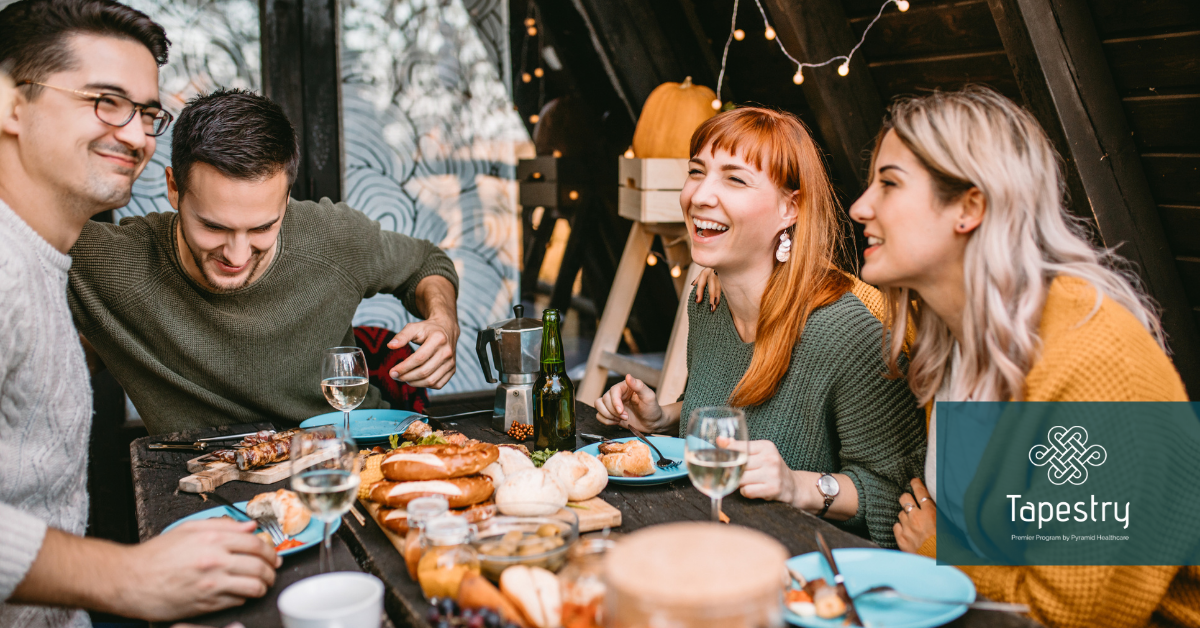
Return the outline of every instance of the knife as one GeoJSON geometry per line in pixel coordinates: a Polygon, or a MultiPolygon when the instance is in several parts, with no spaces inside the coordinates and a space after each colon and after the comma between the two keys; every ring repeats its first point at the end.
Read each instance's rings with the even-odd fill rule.
{"type": "Polygon", "coordinates": [[[230,445],[214,442],[188,441],[161,441],[150,443],[147,447],[151,450],[197,451],[202,452],[212,450],[229,448],[230,445]]]}
{"type": "Polygon", "coordinates": [[[864,626],[857,612],[853,601],[848,594],[844,582],[844,578],[840,573],[836,564],[833,554],[820,531],[816,531],[816,539],[819,550],[826,560],[834,577],[833,579],[839,594],[843,599],[846,604],[846,620],[850,625],[857,626],[864,626]]]}

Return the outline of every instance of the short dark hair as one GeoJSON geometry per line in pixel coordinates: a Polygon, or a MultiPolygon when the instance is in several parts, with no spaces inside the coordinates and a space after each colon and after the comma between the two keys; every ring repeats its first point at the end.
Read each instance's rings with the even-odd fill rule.
{"type": "MultiPolygon", "coordinates": [[[[112,0],[22,0],[0,9],[0,69],[10,74],[14,81],[43,81],[48,75],[76,67],[77,62],[68,44],[68,37],[77,34],[88,34],[129,39],[145,45],[160,67],[167,62],[169,43],[163,28],[143,13],[112,0]]],[[[28,95],[33,99],[42,90],[38,85],[28,85],[28,95]]]]}
{"type": "Polygon", "coordinates": [[[281,107],[270,99],[250,91],[235,89],[219,89],[209,94],[198,96],[189,101],[175,123],[171,143],[171,157],[174,176],[181,199],[186,192],[189,173],[195,162],[208,164],[227,177],[244,180],[259,180],[285,171],[288,177],[289,187],[295,180],[299,162],[299,149],[294,128],[281,107]]]}

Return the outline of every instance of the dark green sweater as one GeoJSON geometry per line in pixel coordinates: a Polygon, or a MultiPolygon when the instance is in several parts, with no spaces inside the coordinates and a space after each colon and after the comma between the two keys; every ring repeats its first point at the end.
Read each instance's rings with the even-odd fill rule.
{"type": "MultiPolygon", "coordinates": [[[[323,349],[355,344],[351,322],[360,301],[377,293],[393,293],[415,315],[416,285],[428,275],[442,275],[458,286],[453,263],[435,244],[386,230],[362,213],[324,198],[320,203],[291,201],[285,213],[274,258],[264,274],[244,289],[216,294],[195,283],[182,268],[174,236],[177,213],[171,212],[123,219],[119,225],[89,222],[71,252],[68,298],[76,326],[93,346],[138,409],[151,435],[200,427],[272,420],[290,424],[333,410],[320,391],[320,366],[323,349]]],[[[387,408],[374,386],[360,408],[387,408]]]]}
{"type": "MultiPolygon", "coordinates": [[[[896,547],[893,530],[900,507],[897,499],[910,479],[922,475],[926,445],[923,415],[904,379],[885,380],[886,367],[882,355],[882,326],[857,297],[848,292],[835,302],[813,311],[792,354],[791,364],[775,395],[761,405],[744,408],[751,440],[772,440],[791,469],[847,474],[858,489],[859,509],[855,517],[838,525],[869,537],[881,546],[896,547]]],[[[697,305],[693,293],[689,303],[688,365],[689,375],[681,412],[680,435],[685,434],[690,413],[700,406],[724,405],[750,363],[755,344],[742,342],[723,298],[714,313],[707,310],[708,295],[697,305]]]]}

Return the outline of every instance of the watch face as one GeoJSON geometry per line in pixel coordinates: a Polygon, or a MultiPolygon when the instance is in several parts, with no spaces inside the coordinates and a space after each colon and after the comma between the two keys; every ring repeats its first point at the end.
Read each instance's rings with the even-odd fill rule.
{"type": "Polygon", "coordinates": [[[818,480],[817,484],[822,493],[828,496],[835,496],[838,494],[840,487],[836,479],[831,475],[823,475],[818,480]]]}

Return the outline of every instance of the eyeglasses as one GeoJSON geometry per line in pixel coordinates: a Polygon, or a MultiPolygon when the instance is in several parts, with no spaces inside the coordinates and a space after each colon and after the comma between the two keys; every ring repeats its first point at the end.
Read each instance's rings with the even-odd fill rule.
{"type": "Polygon", "coordinates": [[[73,94],[81,98],[94,101],[94,110],[96,117],[109,126],[124,127],[140,114],[142,125],[146,135],[156,137],[161,136],[166,130],[173,118],[172,114],[157,106],[137,103],[122,95],[110,93],[98,93],[64,88],[32,81],[22,81],[16,86],[35,85],[73,94]]]}

